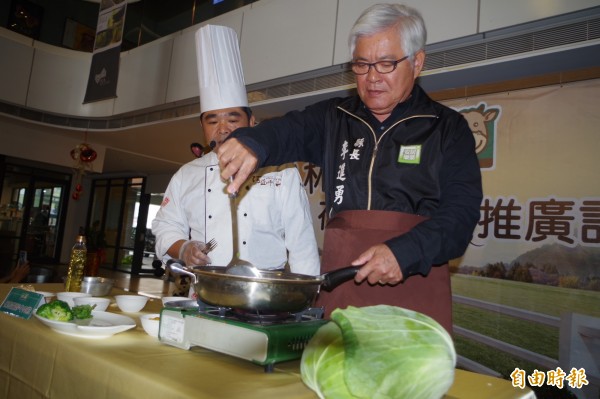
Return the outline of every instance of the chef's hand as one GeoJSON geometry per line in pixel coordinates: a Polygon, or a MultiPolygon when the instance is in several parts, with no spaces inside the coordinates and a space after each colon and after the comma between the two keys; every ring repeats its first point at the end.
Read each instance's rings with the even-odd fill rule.
{"type": "Polygon", "coordinates": [[[235,178],[229,184],[226,191],[231,194],[236,193],[249,176],[256,170],[258,163],[258,159],[254,153],[236,139],[232,138],[222,143],[217,149],[217,154],[222,178],[227,181],[232,175],[235,178]]]}
{"type": "Polygon", "coordinates": [[[360,255],[357,259],[352,262],[353,266],[365,265],[356,273],[355,280],[358,284],[366,279],[372,285],[378,284],[383,285],[395,285],[401,282],[403,277],[400,266],[390,248],[384,244],[379,244],[371,247],[360,255]]]}
{"type": "Polygon", "coordinates": [[[202,266],[206,265],[211,262],[210,258],[202,251],[206,248],[206,244],[200,241],[191,240],[189,241],[185,241],[181,246],[179,250],[179,259],[183,260],[188,267],[195,266],[197,265],[202,266]]]}

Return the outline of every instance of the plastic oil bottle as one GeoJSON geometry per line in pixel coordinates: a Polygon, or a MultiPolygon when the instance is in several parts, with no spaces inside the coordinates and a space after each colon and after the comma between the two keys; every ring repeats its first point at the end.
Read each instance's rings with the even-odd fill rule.
{"type": "Polygon", "coordinates": [[[80,229],[80,233],[77,238],[76,242],[72,248],[70,258],[69,266],[65,284],[65,290],[72,292],[79,292],[81,288],[81,284],[83,279],[87,256],[86,238],[80,229]]]}

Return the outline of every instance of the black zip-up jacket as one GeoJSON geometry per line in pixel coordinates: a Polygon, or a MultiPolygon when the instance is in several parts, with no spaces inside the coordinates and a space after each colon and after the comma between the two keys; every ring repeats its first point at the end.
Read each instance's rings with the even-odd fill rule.
{"type": "Polygon", "coordinates": [[[432,264],[442,264],[463,254],[472,238],[473,231],[479,219],[482,196],[481,175],[474,145],[475,141],[466,121],[459,113],[430,99],[420,87],[415,85],[409,100],[398,106],[386,121],[380,124],[366,108],[358,96],[330,99],[308,107],[303,111],[291,111],[283,117],[266,121],[253,128],[238,129],[232,135],[257,154],[260,166],[277,165],[289,162],[306,161],[322,167],[327,210],[331,216],[343,210],[388,210],[420,215],[429,218],[405,234],[386,241],[399,263],[404,276],[428,273],[432,264]]]}

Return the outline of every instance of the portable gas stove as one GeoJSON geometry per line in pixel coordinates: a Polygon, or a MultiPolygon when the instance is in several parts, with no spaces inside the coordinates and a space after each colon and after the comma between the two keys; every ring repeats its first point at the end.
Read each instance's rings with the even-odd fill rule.
{"type": "Polygon", "coordinates": [[[199,305],[194,301],[184,301],[172,306],[168,302],[162,310],[159,331],[159,340],[164,343],[187,350],[194,346],[198,346],[253,362],[264,367],[265,372],[271,372],[276,363],[302,358],[303,349],[318,329],[327,322],[323,317],[323,308],[311,308],[298,313],[290,313],[271,315],[260,315],[232,309],[199,305]]]}

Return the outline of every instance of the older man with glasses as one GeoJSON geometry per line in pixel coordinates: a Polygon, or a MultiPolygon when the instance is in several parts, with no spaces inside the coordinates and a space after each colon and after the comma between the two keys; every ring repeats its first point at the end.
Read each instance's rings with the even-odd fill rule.
{"type": "Polygon", "coordinates": [[[325,306],[328,313],[337,307],[388,304],[405,307],[430,315],[451,331],[451,296],[448,261],[461,256],[467,248],[480,215],[479,209],[482,198],[481,176],[472,133],[463,117],[455,111],[431,100],[415,82],[423,67],[425,57],[426,29],[420,13],[412,8],[397,4],[378,4],[364,11],[350,31],[349,43],[352,60],[350,66],[356,77],[358,96],[332,99],[263,123],[254,128],[239,129],[217,150],[223,178],[236,177],[227,190],[235,191],[255,167],[300,160],[315,163],[323,168],[327,212],[330,218],[325,231],[322,266],[324,272],[350,264],[362,265],[353,282],[346,283],[329,293],[321,293],[317,303],[325,306]]]}

